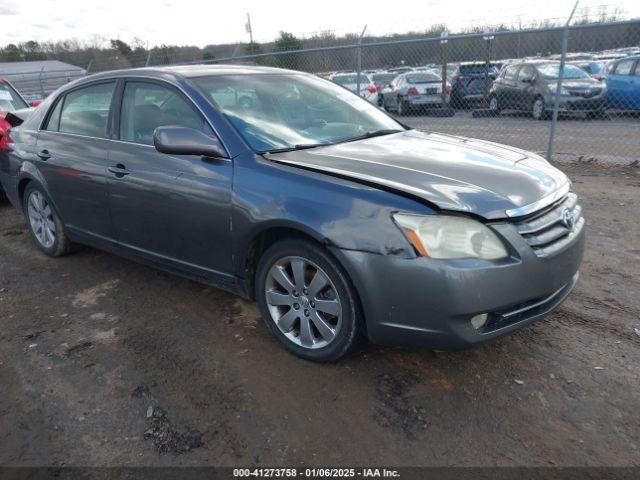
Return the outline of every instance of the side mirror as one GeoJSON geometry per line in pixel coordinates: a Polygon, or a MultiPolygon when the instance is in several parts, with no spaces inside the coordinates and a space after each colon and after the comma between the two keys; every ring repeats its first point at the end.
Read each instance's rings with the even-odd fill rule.
{"type": "Polygon", "coordinates": [[[213,138],[197,130],[185,127],[167,126],[155,128],[153,136],[153,142],[156,150],[162,153],[177,155],[193,155],[204,156],[214,158],[225,158],[226,154],[220,142],[217,138],[213,138]]]}
{"type": "Polygon", "coordinates": [[[37,107],[43,102],[40,100],[35,100],[37,101],[32,101],[30,104],[31,107],[37,107]]]}

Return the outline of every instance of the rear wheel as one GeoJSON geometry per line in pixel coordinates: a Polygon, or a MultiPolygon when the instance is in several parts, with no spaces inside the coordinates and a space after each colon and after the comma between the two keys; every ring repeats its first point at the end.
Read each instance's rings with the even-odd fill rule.
{"type": "Polygon", "coordinates": [[[61,220],[55,210],[48,196],[42,187],[34,183],[30,183],[26,188],[24,194],[23,207],[24,213],[30,233],[38,248],[46,254],[53,257],[61,256],[72,252],[77,247],[68,238],[61,220]]]}
{"type": "Polygon", "coordinates": [[[542,120],[546,118],[545,105],[544,98],[538,97],[533,101],[532,108],[532,115],[533,119],[538,120],[542,120]]]}
{"type": "Polygon", "coordinates": [[[402,97],[398,97],[397,102],[397,111],[399,116],[403,116],[408,114],[409,112],[409,106],[407,101],[402,99],[402,97]]]}
{"type": "Polygon", "coordinates": [[[342,268],[325,249],[309,241],[296,239],[279,242],[266,251],[259,262],[256,274],[256,298],[264,320],[269,330],[289,352],[306,359],[321,362],[337,360],[353,350],[360,341],[361,320],[355,291],[342,268]]]}

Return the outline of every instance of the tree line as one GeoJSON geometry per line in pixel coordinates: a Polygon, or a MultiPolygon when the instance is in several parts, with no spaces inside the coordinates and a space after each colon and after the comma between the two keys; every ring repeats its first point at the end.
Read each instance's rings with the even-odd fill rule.
{"type": "MultiPolygon", "coordinates": [[[[356,54],[354,47],[328,51],[304,52],[299,50],[355,45],[358,35],[352,34],[338,36],[328,30],[303,39],[283,30],[273,42],[257,43],[208,45],[204,47],[167,45],[149,47],[139,38],[128,43],[119,39],[104,40],[96,39],[87,41],[67,40],[52,42],[30,41],[6,45],[0,49],[0,62],[13,62],[55,59],[93,71],[181,63],[228,61],[233,57],[240,57],[236,61],[315,72],[354,69],[356,54]],[[273,52],[288,53],[277,55],[268,54],[273,52]]],[[[368,43],[403,41],[415,39],[438,38],[447,28],[445,24],[434,25],[424,30],[381,36],[368,36],[363,40],[362,63],[364,69],[385,68],[401,65],[417,66],[432,63],[484,60],[489,56],[493,59],[503,59],[554,54],[561,51],[562,31],[548,30],[559,25],[551,21],[526,25],[539,30],[531,33],[522,33],[523,26],[497,25],[495,32],[508,32],[489,41],[477,38],[451,38],[445,46],[438,41],[403,43],[366,47],[368,43]]],[[[569,52],[595,51],[640,45],[640,21],[620,25],[615,22],[620,19],[619,15],[610,15],[599,19],[581,18],[578,23],[597,23],[592,28],[573,30],[570,35],[569,52]]],[[[483,27],[475,27],[456,32],[460,34],[482,33],[483,27]]]]}

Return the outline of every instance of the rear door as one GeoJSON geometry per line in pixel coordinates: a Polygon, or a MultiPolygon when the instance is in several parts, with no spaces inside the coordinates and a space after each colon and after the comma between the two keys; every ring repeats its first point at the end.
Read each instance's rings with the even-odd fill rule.
{"type": "Polygon", "coordinates": [[[110,152],[110,188],[112,217],[118,241],[143,255],[149,256],[160,263],[205,276],[212,274],[231,271],[230,244],[230,208],[232,180],[232,161],[228,159],[207,159],[196,156],[179,156],[160,153],[153,147],[153,133],[156,127],[169,125],[193,128],[214,136],[212,129],[191,101],[174,86],[166,83],[148,80],[129,79],[119,86],[120,107],[115,116],[117,135],[110,152]]]}
{"type": "Polygon", "coordinates": [[[78,233],[101,237],[113,238],[113,231],[110,219],[107,186],[108,151],[110,142],[107,138],[111,120],[110,109],[114,96],[116,81],[108,81],[79,87],[61,96],[52,107],[38,136],[37,143],[38,160],[36,165],[43,176],[52,199],[67,228],[78,233]]]}

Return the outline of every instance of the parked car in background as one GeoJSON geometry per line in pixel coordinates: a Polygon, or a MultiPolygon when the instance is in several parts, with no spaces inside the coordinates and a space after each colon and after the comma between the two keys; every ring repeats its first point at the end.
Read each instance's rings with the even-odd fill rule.
{"type": "MultiPolygon", "coordinates": [[[[379,94],[378,90],[369,76],[361,73],[360,78],[360,96],[373,104],[378,105],[379,94]]],[[[350,74],[335,74],[330,77],[331,81],[357,94],[358,81],[358,77],[357,73],[350,74]]]]}
{"type": "MultiPolygon", "coordinates": [[[[489,108],[497,113],[506,110],[513,110],[531,113],[532,117],[539,120],[546,118],[553,108],[560,69],[560,62],[539,61],[541,62],[524,62],[511,64],[505,67],[493,84],[489,99],[489,108]]],[[[566,64],[563,73],[564,78],[562,88],[559,94],[559,113],[584,114],[594,118],[601,118],[606,116],[606,106],[604,101],[606,89],[605,83],[594,79],[582,69],[574,65],[566,64]]]]}
{"type": "Polygon", "coordinates": [[[606,75],[606,81],[607,87],[606,102],[608,107],[618,109],[640,110],[640,56],[632,56],[611,62],[606,75]]]}
{"type": "Polygon", "coordinates": [[[382,106],[383,101],[383,97],[382,93],[384,89],[390,87],[391,82],[399,75],[397,73],[387,72],[379,72],[371,75],[371,79],[375,86],[378,92],[378,105],[382,106]]]}
{"type": "Polygon", "coordinates": [[[387,69],[388,72],[393,73],[399,74],[408,72],[413,71],[413,67],[393,67],[395,68],[391,68],[387,69]]]}
{"type": "MultiPolygon", "coordinates": [[[[11,84],[6,80],[0,78],[0,162],[6,161],[4,156],[8,147],[8,131],[13,127],[7,118],[7,114],[17,110],[29,108],[29,104],[11,84]]],[[[1,185],[0,186],[0,201],[4,199],[5,195],[1,185]]]]}
{"type": "Polygon", "coordinates": [[[502,63],[494,62],[490,62],[487,67],[486,62],[469,62],[459,64],[453,75],[451,97],[451,105],[457,108],[468,107],[482,102],[484,99],[485,85],[488,92],[503,65],[502,63]]]}
{"type": "Polygon", "coordinates": [[[45,101],[21,126],[13,129],[9,162],[0,168],[0,179],[12,203],[23,212],[34,246],[53,258],[72,252],[77,244],[91,245],[256,300],[268,330],[289,351],[311,361],[332,361],[344,356],[366,338],[375,343],[424,345],[438,350],[467,348],[500,337],[547,315],[564,301],[576,284],[584,247],[585,221],[568,177],[536,154],[490,142],[410,130],[377,107],[330,82],[302,72],[241,65],[196,65],[122,70],[97,74],[66,85],[45,101]],[[229,91],[254,91],[257,99],[249,108],[230,101],[229,91]]]}
{"type": "Polygon", "coordinates": [[[440,76],[434,73],[425,71],[412,71],[398,75],[389,86],[382,91],[383,101],[382,106],[387,110],[391,110],[395,111],[400,115],[404,115],[419,108],[440,107],[445,106],[449,100],[450,87],[447,83],[445,94],[445,102],[443,105],[442,86],[442,80],[440,76]]]}
{"type": "Polygon", "coordinates": [[[594,78],[598,80],[602,80],[606,74],[607,62],[603,61],[577,61],[569,63],[582,69],[594,78]]]}

